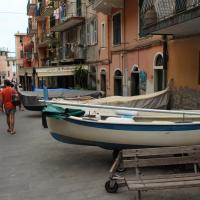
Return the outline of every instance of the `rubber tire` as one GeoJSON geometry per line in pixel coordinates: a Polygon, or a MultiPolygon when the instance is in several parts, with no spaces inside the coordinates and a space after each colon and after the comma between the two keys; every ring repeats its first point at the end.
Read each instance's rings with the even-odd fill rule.
{"type": "Polygon", "coordinates": [[[108,193],[116,193],[118,189],[118,184],[115,182],[113,187],[110,186],[110,180],[105,183],[105,188],[108,193]]]}

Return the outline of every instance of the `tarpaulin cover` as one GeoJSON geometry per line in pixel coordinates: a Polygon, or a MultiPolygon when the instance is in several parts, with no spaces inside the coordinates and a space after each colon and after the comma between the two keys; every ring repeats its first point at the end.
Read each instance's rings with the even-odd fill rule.
{"type": "Polygon", "coordinates": [[[70,116],[75,116],[80,117],[84,115],[85,113],[86,112],[80,109],[70,109],[61,107],[53,104],[49,104],[49,105],[42,110],[42,111],[45,115],[49,117],[53,117],[57,119],[65,119],[70,116]]]}

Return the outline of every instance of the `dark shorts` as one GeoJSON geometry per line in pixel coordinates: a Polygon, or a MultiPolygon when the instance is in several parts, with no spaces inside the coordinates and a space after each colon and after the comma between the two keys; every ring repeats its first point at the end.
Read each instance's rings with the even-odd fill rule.
{"type": "Polygon", "coordinates": [[[5,109],[5,113],[8,114],[17,112],[16,111],[16,109],[5,109]]]}

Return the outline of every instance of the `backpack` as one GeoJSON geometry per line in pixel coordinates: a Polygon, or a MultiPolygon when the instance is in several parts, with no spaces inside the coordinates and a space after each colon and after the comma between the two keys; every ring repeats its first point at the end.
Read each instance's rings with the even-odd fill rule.
{"type": "Polygon", "coordinates": [[[12,99],[12,103],[16,106],[19,105],[20,101],[19,94],[17,93],[13,93],[11,99],[12,99]]]}

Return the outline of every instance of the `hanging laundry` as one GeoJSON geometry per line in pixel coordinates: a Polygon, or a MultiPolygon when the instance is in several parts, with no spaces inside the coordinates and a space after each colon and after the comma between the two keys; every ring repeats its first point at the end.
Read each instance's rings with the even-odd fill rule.
{"type": "Polygon", "coordinates": [[[53,16],[54,16],[56,20],[59,19],[59,9],[58,7],[55,11],[54,9],[54,12],[53,16]]]}

